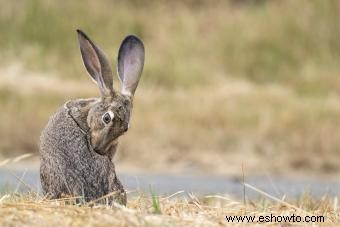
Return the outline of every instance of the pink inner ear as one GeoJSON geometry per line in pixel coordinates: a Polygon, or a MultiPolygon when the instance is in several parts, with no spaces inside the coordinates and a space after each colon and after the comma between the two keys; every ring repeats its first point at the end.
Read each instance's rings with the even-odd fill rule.
{"type": "Polygon", "coordinates": [[[121,93],[127,95],[132,96],[136,89],[143,69],[144,63],[144,46],[141,40],[134,36],[130,35],[125,38],[122,43],[119,50],[118,59],[118,71],[122,84],[122,89],[121,93]]]}
{"type": "Polygon", "coordinates": [[[90,67],[92,67],[96,73],[101,74],[101,68],[99,60],[95,51],[92,47],[89,41],[86,40],[86,45],[84,45],[85,51],[91,54],[88,55],[90,59],[88,63],[90,67]]]}
{"type": "Polygon", "coordinates": [[[136,63],[136,59],[135,56],[133,56],[128,59],[128,64],[133,65],[136,63]]]}
{"type": "Polygon", "coordinates": [[[123,86],[125,91],[127,90],[131,93],[133,93],[137,86],[139,78],[141,72],[140,71],[141,67],[141,63],[138,57],[135,53],[131,53],[131,54],[127,56],[125,62],[124,67],[124,77],[123,86]]]}

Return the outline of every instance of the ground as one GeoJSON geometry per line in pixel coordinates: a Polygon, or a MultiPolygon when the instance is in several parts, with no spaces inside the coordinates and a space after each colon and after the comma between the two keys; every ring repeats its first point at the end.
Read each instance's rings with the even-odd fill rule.
{"type": "MultiPolygon", "coordinates": [[[[74,199],[69,199],[50,201],[32,194],[24,195],[13,194],[0,196],[0,226],[7,226],[20,225],[31,226],[135,226],[242,226],[246,223],[230,222],[227,221],[226,216],[247,216],[251,217],[255,215],[257,219],[261,216],[275,217],[282,216],[300,216],[302,221],[307,216],[312,217],[324,216],[326,220],[317,222],[316,225],[321,226],[336,226],[340,224],[340,211],[337,199],[330,200],[326,199],[315,201],[307,196],[303,197],[298,201],[290,203],[280,199],[274,201],[266,199],[242,202],[233,200],[229,198],[220,196],[211,196],[199,199],[192,195],[185,195],[181,192],[175,194],[160,198],[156,195],[140,195],[128,200],[127,207],[116,205],[111,207],[104,205],[84,204],[72,205],[74,199]]],[[[288,225],[310,226],[313,223],[308,223],[304,222],[300,223],[284,223],[277,219],[277,223],[273,222],[265,223],[267,226],[288,225]]],[[[260,226],[264,223],[255,223],[260,226]]]]}
{"type": "MultiPolygon", "coordinates": [[[[242,165],[247,174],[304,175],[336,178],[340,172],[339,160],[340,114],[340,28],[338,21],[339,1],[333,0],[317,1],[302,0],[270,1],[266,0],[254,1],[243,0],[223,1],[151,1],[147,4],[135,0],[120,2],[105,0],[98,1],[88,0],[82,4],[72,1],[62,4],[52,1],[34,0],[18,2],[0,1],[0,52],[0,105],[0,160],[26,153],[38,154],[39,135],[52,113],[66,101],[74,98],[99,97],[98,89],[89,78],[82,64],[75,30],[81,28],[104,50],[115,69],[118,46],[125,36],[132,33],[140,37],[145,45],[146,57],[144,70],[135,96],[131,127],[128,133],[121,138],[120,148],[116,158],[117,165],[138,171],[202,173],[241,176],[242,165]]],[[[120,91],[118,78],[114,74],[114,87],[120,91]]]]}

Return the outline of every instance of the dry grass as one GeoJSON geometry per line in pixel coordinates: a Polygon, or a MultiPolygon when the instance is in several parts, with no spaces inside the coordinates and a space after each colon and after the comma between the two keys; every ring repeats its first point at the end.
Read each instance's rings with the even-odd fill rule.
{"type": "Polygon", "coordinates": [[[114,60],[119,43],[126,34],[135,33],[145,41],[146,57],[145,69],[136,96],[132,128],[122,140],[122,145],[117,157],[117,166],[148,171],[187,172],[200,170],[205,173],[232,174],[239,175],[243,162],[246,173],[259,174],[266,172],[277,174],[318,174],[338,176],[340,170],[339,161],[340,115],[340,26],[338,21],[339,1],[335,0],[235,1],[147,1],[134,0],[126,1],[96,0],[70,1],[60,4],[54,1],[34,0],[11,1],[0,0],[0,106],[0,156],[14,156],[21,153],[36,152],[39,135],[51,114],[69,98],[98,96],[96,87],[88,80],[80,59],[75,32],[75,28],[82,27],[114,60]]]}
{"type": "Polygon", "coordinates": [[[216,78],[239,77],[258,83],[278,83],[288,85],[303,94],[326,95],[328,90],[339,91],[339,87],[340,31],[338,21],[339,2],[335,0],[326,0],[246,1],[242,0],[224,1],[217,0],[207,1],[148,1],[148,3],[138,0],[119,1],[103,0],[98,1],[86,0],[81,3],[72,1],[61,4],[53,1],[33,0],[12,1],[0,0],[0,40],[1,60],[0,65],[4,66],[14,60],[23,62],[26,68],[42,71],[59,71],[63,77],[81,78],[83,71],[76,42],[75,28],[81,27],[106,50],[112,61],[116,56],[117,47],[124,36],[129,33],[134,33],[142,37],[145,43],[147,56],[143,81],[165,88],[184,87],[209,83],[216,78]],[[253,2],[256,4],[232,4],[232,2],[253,2]]]}
{"type": "MultiPolygon", "coordinates": [[[[230,225],[225,218],[226,215],[269,215],[297,215],[304,217],[307,215],[322,215],[326,217],[325,223],[317,223],[318,226],[337,226],[340,222],[340,212],[337,198],[331,199],[322,199],[315,201],[307,196],[292,204],[285,202],[272,202],[266,199],[255,201],[249,201],[245,204],[238,202],[226,197],[218,196],[210,196],[198,199],[192,195],[186,196],[180,193],[169,197],[161,197],[159,200],[160,214],[156,214],[150,196],[140,195],[129,199],[126,208],[118,205],[110,206],[104,205],[74,204],[74,200],[70,199],[50,201],[38,196],[31,192],[30,194],[22,195],[13,194],[0,196],[0,226],[7,226],[113,226],[221,226],[230,225]]],[[[267,223],[268,225],[272,226],[283,223],[267,223]]],[[[242,226],[242,223],[233,223],[232,226],[237,225],[242,226]]],[[[300,223],[291,223],[293,225],[300,223]]]]}
{"type": "MultiPolygon", "coordinates": [[[[340,167],[336,161],[340,155],[338,151],[340,132],[338,125],[340,118],[340,98],[336,95],[314,98],[301,96],[286,86],[254,84],[242,79],[223,79],[211,85],[198,86],[187,89],[181,88],[170,90],[162,89],[149,85],[142,85],[137,91],[133,113],[131,130],[122,137],[120,150],[116,158],[118,168],[139,171],[178,172],[199,170],[207,173],[240,175],[242,163],[247,173],[263,175],[268,172],[272,174],[295,174],[313,173],[313,175],[324,174],[336,176],[340,172],[340,167]],[[150,157],[158,157],[156,161],[150,157]],[[227,162],[229,168],[225,168],[227,162]]],[[[37,152],[39,134],[52,113],[67,100],[79,97],[91,97],[99,95],[96,86],[87,78],[76,80],[63,80],[56,76],[46,77],[42,74],[25,71],[16,65],[3,71],[10,77],[0,79],[2,108],[0,126],[0,156],[15,156],[20,153],[37,152]],[[22,80],[25,85],[22,89],[14,82],[22,80]]]]}
{"type": "MultiPolygon", "coordinates": [[[[40,194],[17,176],[18,184],[16,191],[0,188],[0,226],[126,226],[223,226],[230,225],[242,226],[248,221],[240,222],[228,222],[225,216],[250,217],[255,217],[255,224],[264,225],[257,222],[260,216],[269,217],[283,217],[300,216],[302,221],[308,216],[321,218],[315,223],[319,226],[338,226],[340,222],[340,208],[338,202],[338,197],[331,198],[326,196],[316,199],[311,197],[307,194],[303,194],[299,198],[292,200],[285,197],[278,198],[244,182],[244,189],[252,190],[258,193],[258,200],[249,200],[245,194],[242,202],[226,195],[210,195],[198,197],[189,192],[179,191],[170,195],[158,195],[150,189],[150,193],[134,191],[128,192],[128,202],[126,207],[116,204],[108,205],[105,200],[106,196],[86,203],[81,197],[65,198],[50,200],[40,194]],[[19,187],[24,188],[28,193],[18,192],[19,187]]],[[[32,154],[25,154],[14,158],[0,162],[0,167],[27,159],[32,154]]],[[[279,221],[267,221],[265,225],[274,226],[280,224],[309,226],[313,223],[299,223],[279,221]]]]}

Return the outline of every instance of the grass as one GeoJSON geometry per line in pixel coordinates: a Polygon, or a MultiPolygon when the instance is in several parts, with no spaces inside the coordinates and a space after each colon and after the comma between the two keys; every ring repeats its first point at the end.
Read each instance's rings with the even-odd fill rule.
{"type": "MultiPolygon", "coordinates": [[[[142,193],[136,196],[130,197],[126,208],[116,204],[112,206],[91,204],[77,204],[74,199],[70,198],[55,200],[48,200],[32,192],[25,194],[6,194],[0,196],[0,226],[22,225],[29,226],[54,226],[58,225],[69,226],[107,226],[111,225],[128,226],[195,226],[199,225],[208,226],[224,226],[229,224],[225,217],[235,215],[240,216],[249,215],[247,216],[274,215],[292,215],[304,217],[308,215],[324,216],[326,221],[317,223],[318,226],[337,226],[340,222],[340,211],[337,198],[322,198],[318,200],[305,196],[296,201],[284,201],[280,199],[277,201],[269,200],[265,198],[253,201],[248,201],[244,204],[224,196],[207,196],[199,199],[191,195],[187,196],[181,192],[172,196],[159,198],[157,205],[159,212],[155,213],[154,196],[146,196],[142,193]]],[[[275,226],[283,223],[273,222],[266,225],[275,226]]],[[[309,226],[312,223],[298,223],[309,226]]],[[[232,224],[242,226],[242,223],[234,223],[232,224]]],[[[293,225],[297,223],[291,223],[293,225]]]]}
{"type": "MultiPolygon", "coordinates": [[[[330,96],[315,98],[301,96],[290,90],[279,86],[254,84],[246,81],[229,79],[215,85],[205,85],[188,90],[181,88],[172,91],[146,86],[140,87],[136,94],[134,110],[130,131],[122,137],[120,149],[117,156],[118,168],[125,166],[145,171],[164,171],[175,172],[200,170],[206,173],[238,175],[241,171],[241,165],[244,164],[246,173],[261,174],[268,172],[272,174],[302,174],[308,172],[314,175],[323,174],[336,176],[340,169],[336,161],[339,157],[339,144],[337,139],[340,135],[338,125],[340,117],[340,103],[337,96],[330,96]],[[157,163],[150,157],[157,157],[157,163]],[[228,163],[228,168],[223,167],[228,163]]],[[[4,84],[3,94],[0,99],[3,107],[0,131],[1,139],[0,148],[3,156],[14,156],[20,153],[37,152],[38,136],[51,114],[68,99],[80,97],[89,97],[99,95],[96,88],[88,78],[80,81],[55,79],[40,80],[42,76],[26,73],[25,90],[17,91],[17,86],[8,81],[4,84]],[[58,87],[63,82],[63,88],[58,87]]]]}
{"type": "MultiPolygon", "coordinates": [[[[131,130],[123,137],[117,159],[118,167],[148,171],[197,172],[238,175],[243,162],[246,171],[255,174],[304,174],[338,176],[340,168],[336,160],[340,158],[339,146],[340,92],[340,30],[337,13],[340,9],[339,1],[334,0],[238,1],[150,1],[146,4],[140,1],[101,1],[87,0],[81,2],[71,1],[60,4],[52,1],[34,0],[10,1],[0,0],[0,102],[2,109],[0,115],[0,157],[14,156],[21,153],[36,152],[40,132],[53,112],[67,100],[98,95],[96,88],[88,79],[81,63],[75,31],[78,27],[87,32],[109,55],[113,63],[120,42],[126,34],[135,33],[144,40],[146,48],[146,60],[144,72],[136,96],[131,130]]],[[[119,83],[115,77],[114,83],[117,88],[119,83]]]]}
{"type": "Polygon", "coordinates": [[[116,53],[119,43],[127,33],[134,33],[142,37],[146,45],[147,54],[145,71],[143,81],[166,88],[194,86],[192,85],[210,83],[222,77],[240,77],[258,83],[277,83],[289,85],[301,93],[324,95],[329,89],[339,91],[338,76],[340,53],[340,28],[338,21],[339,2],[335,0],[296,1],[290,0],[282,2],[274,1],[262,1],[252,4],[235,5],[227,1],[201,1],[193,3],[192,1],[149,1],[147,5],[139,1],[114,1],[104,0],[100,1],[86,0],[81,3],[73,1],[60,4],[52,1],[32,0],[25,0],[18,2],[10,2],[2,0],[0,19],[0,47],[4,65],[13,60],[25,62],[25,67],[36,70],[57,71],[66,77],[80,77],[83,73],[78,52],[75,29],[82,28],[105,49],[112,59],[116,57],[116,53]]]}
{"type": "Polygon", "coordinates": [[[163,213],[161,211],[159,197],[154,191],[151,191],[152,205],[153,209],[153,213],[155,214],[159,214],[163,213]]]}
{"type": "MultiPolygon", "coordinates": [[[[192,193],[184,191],[179,191],[170,195],[160,195],[150,188],[150,193],[139,191],[127,191],[128,199],[127,206],[116,204],[108,205],[106,201],[107,195],[93,201],[85,202],[82,197],[67,197],[51,200],[41,194],[35,189],[20,178],[13,175],[18,181],[16,188],[5,185],[0,186],[0,226],[55,226],[59,225],[66,226],[180,226],[221,226],[232,225],[242,226],[246,223],[253,221],[232,221],[226,218],[254,218],[256,225],[261,220],[266,220],[265,225],[274,226],[283,224],[305,226],[309,226],[314,223],[295,223],[291,220],[300,220],[298,219],[290,219],[291,221],[283,221],[280,217],[297,217],[304,221],[306,217],[312,218],[317,226],[338,226],[340,222],[340,208],[338,202],[338,197],[330,197],[326,195],[316,199],[306,193],[295,199],[290,199],[285,196],[278,198],[243,181],[244,188],[258,193],[258,199],[249,199],[245,192],[243,200],[232,198],[227,195],[208,195],[197,197],[192,193]]],[[[31,156],[31,154],[27,154],[0,162],[0,167],[9,164],[18,162],[31,156]]]]}

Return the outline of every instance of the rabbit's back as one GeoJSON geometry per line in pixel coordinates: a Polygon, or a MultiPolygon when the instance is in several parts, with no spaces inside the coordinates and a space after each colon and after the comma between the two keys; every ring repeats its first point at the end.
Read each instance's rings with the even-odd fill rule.
{"type": "Polygon", "coordinates": [[[93,200],[113,192],[113,196],[109,199],[125,204],[126,202],[126,196],[123,187],[116,176],[114,165],[109,157],[97,154],[91,148],[86,136],[86,132],[83,131],[69,113],[67,108],[62,107],[50,118],[46,127],[43,131],[40,140],[40,146],[41,162],[40,173],[42,186],[44,193],[50,194],[52,198],[60,198],[63,194],[75,196],[84,196],[86,201],[93,200]]]}

